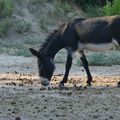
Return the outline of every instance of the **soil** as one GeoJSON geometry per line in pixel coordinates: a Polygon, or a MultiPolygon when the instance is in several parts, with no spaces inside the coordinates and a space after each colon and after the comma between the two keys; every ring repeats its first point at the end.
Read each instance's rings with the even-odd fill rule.
{"type": "Polygon", "coordinates": [[[73,65],[70,74],[69,79],[64,89],[59,89],[58,86],[59,82],[61,81],[64,74],[64,64],[56,64],[56,70],[53,77],[51,81],[51,85],[47,87],[44,87],[40,85],[37,69],[37,60],[34,58],[17,57],[11,56],[0,56],[0,120],[120,120],[120,88],[116,86],[120,79],[120,71],[119,66],[101,67],[90,67],[91,72],[93,76],[93,85],[90,87],[86,87],[86,74],[83,67],[73,65]]]}

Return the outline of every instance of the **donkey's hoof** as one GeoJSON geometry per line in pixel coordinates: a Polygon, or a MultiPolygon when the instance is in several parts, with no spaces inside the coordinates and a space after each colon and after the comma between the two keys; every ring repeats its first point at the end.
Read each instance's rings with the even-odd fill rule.
{"type": "Polygon", "coordinates": [[[117,84],[117,87],[120,87],[120,80],[117,84]]]}
{"type": "Polygon", "coordinates": [[[87,83],[87,87],[91,87],[93,85],[91,83],[87,83]]]}
{"type": "Polygon", "coordinates": [[[59,83],[59,89],[63,89],[64,87],[64,83],[59,83]]]}

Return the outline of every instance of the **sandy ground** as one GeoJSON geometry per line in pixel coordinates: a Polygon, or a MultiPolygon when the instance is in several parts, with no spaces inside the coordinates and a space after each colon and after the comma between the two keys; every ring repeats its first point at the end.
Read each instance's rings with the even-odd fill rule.
{"type": "Polygon", "coordinates": [[[0,120],[120,120],[120,88],[116,87],[117,82],[120,80],[120,66],[102,67],[90,67],[91,72],[94,80],[93,84],[91,88],[86,88],[85,85],[86,78],[86,74],[83,67],[73,65],[70,73],[69,80],[64,89],[62,90],[58,88],[58,84],[62,78],[64,73],[64,65],[60,64],[56,64],[56,70],[51,82],[51,86],[45,88],[45,87],[41,86],[38,77],[36,59],[34,58],[14,57],[4,56],[0,56],[0,120]]]}

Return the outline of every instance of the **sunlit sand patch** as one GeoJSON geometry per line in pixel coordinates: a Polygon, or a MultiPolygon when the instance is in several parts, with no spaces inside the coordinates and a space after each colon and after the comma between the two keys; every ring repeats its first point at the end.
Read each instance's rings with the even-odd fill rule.
{"type": "MultiPolygon", "coordinates": [[[[120,81],[120,77],[118,76],[93,76],[93,81],[92,85],[95,86],[115,86],[118,84],[116,83],[120,81]]],[[[71,75],[73,76],[69,76],[69,79],[67,83],[65,84],[68,86],[72,86],[76,85],[77,86],[81,86],[81,85],[85,86],[86,84],[87,77],[83,76],[75,75],[71,75]]],[[[64,75],[57,75],[53,77],[51,83],[52,81],[52,84],[58,85],[61,80],[62,80],[63,76],[64,75]]]]}

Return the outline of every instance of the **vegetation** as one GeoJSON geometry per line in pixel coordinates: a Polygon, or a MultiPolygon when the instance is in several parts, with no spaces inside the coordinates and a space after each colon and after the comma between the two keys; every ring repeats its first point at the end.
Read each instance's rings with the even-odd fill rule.
{"type": "MultiPolygon", "coordinates": [[[[74,3],[79,6],[83,8],[84,9],[87,7],[85,6],[91,5],[92,6],[96,6],[99,2],[98,1],[100,0],[71,0],[71,4],[72,3],[74,3]]],[[[60,0],[63,2],[70,2],[69,0],[60,0]]]]}
{"type": "Polygon", "coordinates": [[[31,53],[30,53],[28,48],[24,48],[22,49],[18,49],[16,53],[15,54],[16,56],[20,56],[29,57],[31,56],[31,53]]]}
{"type": "Polygon", "coordinates": [[[113,15],[120,14],[120,0],[113,0],[113,2],[112,3],[108,1],[107,0],[107,4],[103,7],[103,12],[105,16],[113,15]]]}
{"type": "Polygon", "coordinates": [[[6,35],[8,30],[12,23],[11,17],[13,13],[14,7],[13,1],[11,0],[0,0],[0,36],[2,36],[2,37],[6,35]]]}
{"type": "Polygon", "coordinates": [[[8,30],[10,27],[12,23],[11,19],[9,18],[2,18],[4,19],[0,20],[0,36],[3,37],[7,34],[8,30]]]}
{"type": "Polygon", "coordinates": [[[0,0],[0,17],[2,18],[11,17],[14,9],[14,5],[12,0],[0,0]]]}
{"type": "MultiPolygon", "coordinates": [[[[116,65],[120,65],[120,52],[115,50],[111,51],[113,50],[109,51],[107,51],[103,53],[104,52],[91,52],[85,53],[87,59],[90,66],[109,66],[116,65]]],[[[58,51],[60,52],[56,55],[55,60],[56,63],[65,63],[67,58],[67,52],[64,50],[60,50],[62,51],[58,51]]],[[[79,56],[74,56],[73,63],[77,65],[80,65],[81,67],[82,63],[80,59],[79,56]]]]}
{"type": "Polygon", "coordinates": [[[54,0],[50,1],[50,2],[46,0],[41,2],[40,0],[34,0],[30,2],[30,6],[33,6],[31,7],[30,8],[30,12],[33,13],[33,14],[36,18],[38,21],[40,28],[41,29],[46,32],[47,32],[50,30],[48,29],[54,26],[59,22],[57,21],[61,22],[61,21],[63,22],[72,18],[74,17],[72,16],[78,15],[80,14],[75,12],[78,11],[74,9],[76,9],[75,6],[76,5],[73,5],[70,3],[66,1],[65,0],[63,4],[63,2],[59,0],[60,1],[54,0]],[[43,13],[45,14],[42,14],[43,13]]]}
{"type": "MultiPolygon", "coordinates": [[[[116,65],[120,65],[120,60],[119,62],[120,56],[120,55],[119,51],[109,51],[108,53],[108,51],[104,53],[94,52],[87,54],[86,55],[90,66],[109,66],[116,65]]],[[[82,65],[81,61],[79,60],[81,59],[76,59],[76,60],[75,64],[80,65],[82,65]]]]}
{"type": "Polygon", "coordinates": [[[30,31],[31,29],[31,23],[24,21],[20,20],[22,21],[17,21],[15,24],[15,30],[18,34],[22,34],[30,31]]]}
{"type": "MultiPolygon", "coordinates": [[[[37,49],[46,37],[46,33],[48,34],[52,31],[58,26],[64,22],[76,17],[82,17],[80,16],[87,17],[106,16],[111,15],[120,14],[120,0],[102,0],[103,1],[101,4],[101,0],[49,0],[28,0],[30,1],[24,0],[12,0],[0,0],[0,53],[3,53],[11,55],[24,56],[29,57],[27,56],[32,56],[28,49],[29,47],[33,47],[37,49]],[[9,33],[9,30],[10,26],[12,30],[11,34],[7,34],[9,33]],[[13,36],[15,37],[10,37],[13,36]]],[[[87,58],[89,62],[89,65],[106,65],[108,66],[113,65],[120,64],[119,58],[120,54],[117,50],[113,51],[104,53],[91,53],[91,52],[87,54],[87,58]]],[[[67,58],[66,52],[63,50],[56,55],[55,62],[57,63],[61,63],[66,62],[66,56],[67,58]]],[[[76,59],[73,64],[82,65],[79,58],[76,58],[76,59]]]]}

